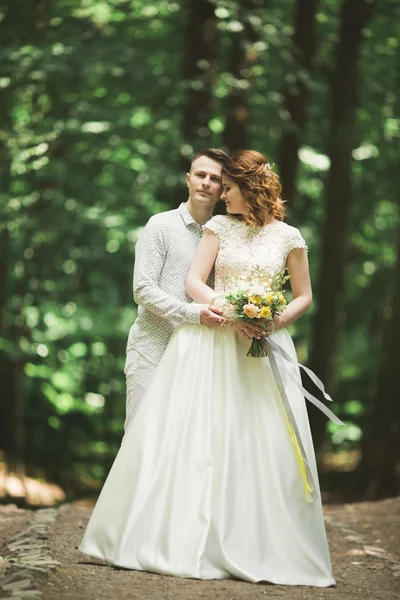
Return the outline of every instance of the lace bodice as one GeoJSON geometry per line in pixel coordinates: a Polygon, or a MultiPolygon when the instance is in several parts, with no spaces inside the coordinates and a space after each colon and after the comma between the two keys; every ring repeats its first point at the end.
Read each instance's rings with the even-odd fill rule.
{"type": "Polygon", "coordinates": [[[215,265],[215,288],[216,292],[222,292],[229,288],[230,279],[245,276],[257,267],[261,267],[268,273],[276,273],[285,268],[288,254],[294,248],[307,248],[305,241],[298,229],[280,221],[276,221],[258,229],[248,227],[245,222],[229,215],[216,215],[203,226],[218,235],[219,241],[219,250],[215,265]]]}

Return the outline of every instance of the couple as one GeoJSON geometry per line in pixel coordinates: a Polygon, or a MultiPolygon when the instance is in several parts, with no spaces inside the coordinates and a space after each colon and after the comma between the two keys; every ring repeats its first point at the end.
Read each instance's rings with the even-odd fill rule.
{"type": "Polygon", "coordinates": [[[292,364],[282,376],[314,487],[312,497],[304,491],[304,467],[296,451],[295,437],[272,372],[269,358],[246,357],[252,337],[269,336],[296,362],[296,352],[286,327],[309,309],[312,297],[305,242],[299,231],[285,223],[280,182],[263,155],[255,151],[239,151],[230,159],[220,150],[208,149],[197,154],[186,177],[190,198],[177,209],[152,217],[137,242],[133,291],[140,313],[130,333],[126,367],[128,389],[126,429],[123,442],[101,493],[80,546],[81,551],[121,567],[191,578],[208,579],[236,578],[247,581],[324,587],[334,585],[324,524],[314,452],[298,367],[292,364]],[[289,268],[293,299],[265,330],[246,322],[232,323],[226,320],[222,311],[213,305],[213,299],[227,289],[230,278],[250,273],[258,265],[273,273],[289,268]],[[210,216],[219,196],[226,202],[227,215],[210,216]]]}

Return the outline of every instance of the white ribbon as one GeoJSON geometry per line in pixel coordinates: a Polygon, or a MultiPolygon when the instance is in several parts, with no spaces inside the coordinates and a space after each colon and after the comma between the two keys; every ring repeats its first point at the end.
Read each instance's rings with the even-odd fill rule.
{"type": "Polygon", "coordinates": [[[295,376],[294,377],[286,367],[284,361],[304,370],[313,382],[322,393],[327,400],[332,401],[332,398],[328,395],[322,382],[312,371],[295,360],[275,342],[269,338],[263,338],[268,350],[268,356],[271,368],[288,416],[289,421],[295,433],[302,455],[308,480],[312,485],[312,496],[317,496],[317,486],[308,463],[304,445],[289,401],[286,392],[281,373],[285,372],[291,377],[304,396],[335,423],[341,425],[345,425],[338,417],[319,400],[305,389],[295,376]]]}
{"type": "Polygon", "coordinates": [[[332,399],[326,391],[323,383],[312,370],[299,363],[295,360],[280,346],[275,342],[269,338],[266,338],[265,340],[269,350],[268,357],[270,353],[278,355],[277,360],[289,376],[290,376],[306,398],[311,402],[333,422],[340,425],[345,425],[336,415],[319,400],[304,388],[297,378],[293,376],[278,357],[282,358],[293,365],[304,370],[316,386],[323,394],[328,401],[332,402],[332,399]]]}

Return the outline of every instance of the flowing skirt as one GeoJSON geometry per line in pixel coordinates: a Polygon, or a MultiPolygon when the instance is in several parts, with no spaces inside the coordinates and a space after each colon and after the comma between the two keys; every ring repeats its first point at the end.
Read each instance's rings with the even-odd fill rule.
{"type": "MultiPolygon", "coordinates": [[[[205,579],[236,578],[251,582],[266,581],[279,584],[321,586],[334,585],[320,499],[308,501],[281,399],[267,359],[248,358],[246,354],[250,344],[229,328],[210,328],[198,325],[182,325],[176,329],[134,419],[129,426],[95,508],[80,546],[81,551],[122,567],[184,577],[205,579]]],[[[314,479],[318,481],[314,452],[304,397],[291,379],[286,376],[285,384],[314,479]]],[[[295,359],[296,355],[290,335],[284,329],[271,337],[295,359]]],[[[297,367],[289,366],[295,376],[300,378],[297,367]]]]}

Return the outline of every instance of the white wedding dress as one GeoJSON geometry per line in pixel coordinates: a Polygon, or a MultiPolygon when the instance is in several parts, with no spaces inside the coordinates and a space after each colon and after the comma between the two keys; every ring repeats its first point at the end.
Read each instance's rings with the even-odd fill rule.
{"type": "MultiPolygon", "coordinates": [[[[267,358],[247,358],[249,344],[231,329],[196,325],[181,325],[175,331],[135,417],[128,428],[117,456],[103,488],[80,546],[80,551],[122,567],[184,577],[205,579],[236,578],[251,582],[266,581],[278,584],[318,586],[334,585],[320,499],[317,489],[313,502],[305,494],[304,481],[287,424],[287,418],[267,358]]],[[[238,277],[257,265],[276,272],[284,268],[288,254],[293,247],[306,247],[298,230],[282,222],[275,222],[257,230],[250,229],[243,222],[228,216],[216,216],[205,225],[218,235],[220,248],[215,267],[217,293],[224,290],[230,277],[238,277]]],[[[314,481],[318,481],[313,447],[304,397],[291,378],[284,376],[285,386],[314,481]]],[[[294,343],[285,329],[270,337],[295,359],[294,343]]],[[[295,378],[299,378],[298,367],[288,366],[295,378]]]]}

